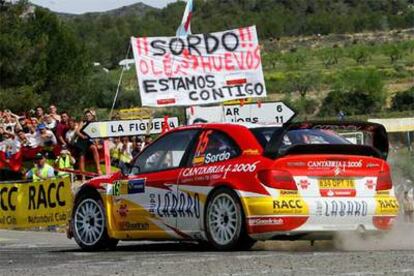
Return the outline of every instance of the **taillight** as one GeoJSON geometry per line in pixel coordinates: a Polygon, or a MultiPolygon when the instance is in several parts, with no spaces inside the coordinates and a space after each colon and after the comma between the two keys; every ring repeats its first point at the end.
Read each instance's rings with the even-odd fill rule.
{"type": "Polygon", "coordinates": [[[377,191],[382,190],[390,190],[392,187],[392,180],[390,175],[389,172],[379,172],[377,182],[376,189],[377,191]]]}
{"type": "Polygon", "coordinates": [[[266,170],[258,172],[258,179],[265,185],[272,188],[280,189],[293,190],[297,190],[297,187],[295,182],[292,176],[288,171],[280,170],[266,170]]]}

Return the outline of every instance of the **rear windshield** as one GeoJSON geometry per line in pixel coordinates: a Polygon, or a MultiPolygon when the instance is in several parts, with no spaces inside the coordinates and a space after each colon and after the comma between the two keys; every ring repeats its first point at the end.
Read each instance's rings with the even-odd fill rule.
{"type": "MultiPolygon", "coordinates": [[[[289,147],[295,145],[318,144],[350,144],[351,142],[345,138],[332,131],[328,130],[314,129],[293,129],[284,134],[281,143],[281,147],[289,147]]],[[[270,128],[256,128],[251,130],[254,135],[259,143],[260,143],[264,149],[272,137],[276,132],[281,132],[280,135],[282,135],[282,129],[277,127],[272,127],[270,128]]]]}

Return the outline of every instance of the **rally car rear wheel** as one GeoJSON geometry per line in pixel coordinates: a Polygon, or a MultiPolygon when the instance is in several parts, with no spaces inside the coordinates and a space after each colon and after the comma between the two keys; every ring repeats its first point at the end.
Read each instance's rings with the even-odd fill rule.
{"type": "Polygon", "coordinates": [[[232,191],[226,188],[221,188],[213,192],[207,204],[205,219],[205,224],[206,234],[209,242],[215,249],[222,250],[247,249],[251,247],[254,242],[247,237],[244,227],[244,214],[239,200],[236,194],[232,191]]]}
{"type": "Polygon", "coordinates": [[[85,250],[99,250],[107,248],[114,249],[116,246],[118,241],[110,238],[107,233],[106,226],[105,214],[103,206],[99,196],[88,192],[87,194],[80,196],[76,201],[72,219],[72,227],[75,240],[80,247],[85,250]]]}

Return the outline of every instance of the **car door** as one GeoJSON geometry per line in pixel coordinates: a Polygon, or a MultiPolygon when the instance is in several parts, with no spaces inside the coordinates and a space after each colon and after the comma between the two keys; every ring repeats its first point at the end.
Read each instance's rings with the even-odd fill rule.
{"type": "Polygon", "coordinates": [[[133,161],[129,175],[124,177],[120,184],[124,186],[123,190],[120,194],[118,204],[114,204],[121,227],[121,230],[130,232],[129,237],[164,238],[179,238],[181,237],[176,230],[177,218],[179,214],[179,197],[177,197],[177,182],[187,150],[197,134],[198,130],[193,129],[189,130],[175,131],[165,135],[150,145],[133,161]]]}
{"type": "Polygon", "coordinates": [[[227,135],[221,131],[206,129],[198,136],[197,141],[194,145],[185,168],[180,176],[178,184],[178,195],[183,203],[184,212],[177,220],[177,226],[183,233],[197,239],[198,235],[203,227],[203,220],[204,208],[208,194],[214,187],[214,183],[221,178],[224,172],[223,168],[236,157],[240,155],[240,150],[236,143],[227,135]]]}

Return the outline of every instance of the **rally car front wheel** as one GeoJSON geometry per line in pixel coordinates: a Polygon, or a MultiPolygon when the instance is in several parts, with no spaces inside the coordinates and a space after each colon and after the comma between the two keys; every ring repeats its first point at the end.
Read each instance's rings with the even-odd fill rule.
{"type": "Polygon", "coordinates": [[[226,188],[220,188],[213,192],[208,201],[206,209],[205,220],[205,228],[208,241],[216,250],[225,250],[248,249],[253,245],[255,241],[248,237],[244,225],[244,216],[241,204],[235,192],[226,188]]]}
{"type": "Polygon", "coordinates": [[[76,200],[71,223],[72,225],[73,235],[77,243],[82,249],[91,251],[96,250],[100,250],[108,248],[113,249],[116,247],[118,241],[110,238],[107,233],[105,215],[101,199],[98,194],[87,192],[76,200]]]}

